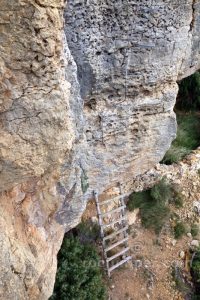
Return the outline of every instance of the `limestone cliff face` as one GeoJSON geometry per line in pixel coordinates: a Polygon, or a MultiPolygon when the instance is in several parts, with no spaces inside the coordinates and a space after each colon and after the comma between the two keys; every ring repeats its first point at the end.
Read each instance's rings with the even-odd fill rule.
{"type": "Polygon", "coordinates": [[[147,0],[136,1],[108,0],[104,1],[88,0],[70,0],[66,3],[62,0],[22,0],[8,1],[0,0],[0,134],[0,291],[0,299],[47,299],[52,293],[56,268],[56,257],[65,231],[76,225],[93,190],[97,189],[101,192],[119,182],[124,183],[135,176],[147,170],[162,159],[176,133],[176,121],[173,109],[178,90],[177,81],[200,68],[199,43],[200,2],[196,0],[153,1],[147,0]],[[65,15],[65,28],[63,21],[65,15]]]}
{"type": "Polygon", "coordinates": [[[23,1],[19,0],[7,1],[1,0],[0,5],[0,127],[0,273],[0,299],[47,299],[52,293],[56,269],[56,256],[61,244],[66,225],[68,229],[77,223],[83,209],[81,199],[73,201],[73,195],[81,194],[81,172],[75,165],[76,160],[75,155],[76,151],[75,147],[78,136],[76,126],[82,109],[79,105],[77,99],[72,103],[73,98],[71,86],[66,77],[66,69],[70,77],[70,56],[64,44],[63,17],[64,1],[60,0],[31,0],[23,1]],[[64,188],[58,183],[63,171],[68,180],[64,188]]]}
{"type": "Polygon", "coordinates": [[[65,16],[66,23],[65,30],[69,47],[78,67],[78,77],[80,84],[81,95],[84,101],[85,129],[88,147],[88,175],[91,187],[102,185],[103,188],[114,183],[118,180],[123,182],[132,177],[145,171],[161,160],[175,136],[176,130],[176,121],[173,109],[176,99],[178,89],[176,81],[183,77],[190,74],[200,67],[199,50],[199,13],[200,5],[199,1],[188,0],[184,1],[151,1],[147,0],[139,1],[124,1],[120,0],[110,1],[79,1],[69,0],[65,16]]]}

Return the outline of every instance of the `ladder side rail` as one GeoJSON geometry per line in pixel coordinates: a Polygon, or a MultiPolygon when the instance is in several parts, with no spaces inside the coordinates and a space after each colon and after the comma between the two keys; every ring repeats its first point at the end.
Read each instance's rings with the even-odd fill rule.
{"type": "MultiPolygon", "coordinates": [[[[119,185],[119,189],[121,197],[120,200],[120,205],[124,207],[121,212],[122,217],[126,217],[126,212],[125,214],[126,206],[124,200],[124,196],[122,194],[122,188],[120,182],[119,185]]],[[[123,221],[122,222],[123,227],[124,227],[128,226],[128,222],[127,219],[123,221]]],[[[128,233],[126,229],[123,233],[124,237],[124,238],[128,238],[128,233]]],[[[128,239],[125,243],[126,247],[130,246],[128,244],[128,239]]]]}
{"type": "Polygon", "coordinates": [[[104,235],[103,224],[102,220],[100,207],[98,199],[98,193],[96,192],[94,192],[95,199],[97,210],[98,217],[100,229],[100,233],[102,241],[103,250],[104,260],[106,264],[107,274],[108,272],[108,277],[110,277],[109,264],[107,254],[105,250],[106,246],[104,238],[104,235]]]}

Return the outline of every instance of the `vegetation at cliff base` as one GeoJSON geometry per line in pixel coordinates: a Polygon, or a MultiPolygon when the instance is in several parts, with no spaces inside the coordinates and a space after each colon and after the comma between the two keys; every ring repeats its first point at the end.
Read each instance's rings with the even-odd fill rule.
{"type": "Polygon", "coordinates": [[[177,126],[178,124],[177,133],[177,137],[172,143],[170,148],[165,155],[162,163],[169,164],[176,163],[184,158],[188,154],[193,150],[197,148],[200,144],[200,82],[200,72],[196,72],[196,73],[182,80],[179,84],[179,92],[175,109],[177,116],[177,126]]]}
{"type": "Polygon", "coordinates": [[[131,211],[136,208],[140,208],[140,213],[142,224],[145,228],[152,229],[157,233],[159,233],[166,222],[169,218],[170,214],[170,210],[167,205],[173,194],[172,187],[167,183],[165,178],[163,178],[151,189],[144,191],[130,194],[129,200],[127,204],[127,208],[131,211]]]}
{"type": "Polygon", "coordinates": [[[186,227],[183,222],[177,222],[174,227],[174,235],[175,239],[179,239],[184,235],[187,233],[186,227]]]}
{"type": "Polygon", "coordinates": [[[193,237],[196,237],[199,233],[199,228],[198,224],[195,224],[195,223],[191,225],[191,233],[193,237]]]}
{"type": "Polygon", "coordinates": [[[198,71],[192,75],[182,80],[179,84],[179,93],[177,99],[176,108],[177,110],[186,111],[196,111],[200,109],[200,72],[198,71]]]}
{"type": "MultiPolygon", "coordinates": [[[[129,198],[127,205],[128,210],[132,211],[137,208],[141,209],[140,210],[140,215],[142,224],[145,228],[152,229],[158,234],[166,223],[170,218],[172,213],[171,212],[169,204],[173,205],[174,207],[178,208],[182,207],[183,203],[183,198],[181,194],[177,189],[177,187],[167,181],[166,177],[164,177],[150,189],[144,191],[132,193],[129,198]]],[[[174,233],[178,239],[185,233],[185,228],[183,229],[184,225],[177,223],[174,229],[174,233]]]]}
{"type": "Polygon", "coordinates": [[[194,113],[188,114],[184,114],[180,113],[178,114],[177,115],[177,122],[178,124],[177,135],[176,139],[172,142],[172,144],[170,148],[165,155],[165,156],[162,162],[166,164],[169,164],[176,163],[182,159],[194,149],[198,147],[200,144],[200,116],[194,113]]]}
{"type": "Polygon", "coordinates": [[[53,294],[50,300],[102,300],[106,299],[106,291],[105,286],[103,282],[102,275],[100,267],[100,262],[99,257],[95,248],[93,244],[86,243],[86,244],[80,242],[78,238],[72,235],[64,239],[61,249],[58,255],[58,268],[57,272],[55,285],[53,294]]]}

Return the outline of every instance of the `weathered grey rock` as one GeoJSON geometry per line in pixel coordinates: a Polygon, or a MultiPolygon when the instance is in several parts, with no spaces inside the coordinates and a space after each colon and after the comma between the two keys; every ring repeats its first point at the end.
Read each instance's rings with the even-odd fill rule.
{"type": "Polygon", "coordinates": [[[79,137],[82,133],[83,129],[78,132],[78,121],[81,129],[81,113],[82,107],[77,100],[79,90],[77,80],[73,80],[73,86],[69,83],[72,70],[76,73],[76,65],[71,63],[67,47],[64,43],[63,24],[63,16],[64,0],[10,1],[1,0],[0,5],[1,9],[0,18],[0,159],[0,299],[20,300],[27,299],[47,299],[52,294],[56,270],[56,256],[61,244],[64,232],[77,224],[86,205],[81,199],[81,180],[82,170],[79,165],[78,159],[77,142],[81,142],[79,137]],[[68,180],[63,187],[60,179],[64,174],[68,180]],[[73,93],[77,87],[77,98],[73,93]],[[66,68],[69,79],[66,78],[66,68]]]}
{"type": "Polygon", "coordinates": [[[88,145],[87,164],[87,172],[91,190],[97,187],[101,190],[119,181],[123,182],[134,176],[142,173],[161,160],[175,136],[176,130],[176,122],[173,110],[178,90],[176,81],[190,74],[200,67],[199,55],[199,2],[189,0],[181,1],[177,0],[171,1],[125,1],[117,0],[113,2],[108,0],[103,2],[95,0],[86,1],[79,1],[69,0],[65,15],[66,24],[65,29],[69,47],[77,64],[81,93],[84,100],[85,131],[88,145]]]}
{"type": "Polygon", "coordinates": [[[197,240],[192,240],[191,245],[193,247],[194,247],[198,248],[199,246],[199,241],[197,240]]]}
{"type": "Polygon", "coordinates": [[[194,201],[193,204],[194,210],[198,213],[196,214],[200,215],[200,201],[194,201]]]}
{"type": "Polygon", "coordinates": [[[52,293],[56,269],[56,255],[60,246],[64,232],[77,224],[86,205],[86,200],[90,198],[94,189],[101,192],[121,181],[124,185],[129,180],[149,169],[161,159],[175,136],[176,122],[173,109],[178,89],[176,81],[200,68],[199,25],[200,5],[198,1],[187,0],[159,1],[148,0],[134,1],[121,1],[69,0],[65,12],[66,20],[65,31],[71,54],[68,48],[63,31],[63,20],[64,0],[58,0],[0,0],[0,180],[0,299],[17,300],[29,299],[46,300],[52,293]]]}

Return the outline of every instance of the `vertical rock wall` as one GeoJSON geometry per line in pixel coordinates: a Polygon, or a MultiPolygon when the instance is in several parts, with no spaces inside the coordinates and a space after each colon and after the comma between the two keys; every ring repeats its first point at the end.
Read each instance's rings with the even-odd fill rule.
{"type": "Polygon", "coordinates": [[[137,175],[147,170],[161,159],[175,136],[176,122],[173,109],[178,89],[176,81],[200,68],[199,53],[199,23],[200,5],[198,0],[170,1],[134,0],[70,0],[66,3],[62,0],[0,0],[0,172],[0,299],[47,299],[52,293],[56,269],[56,255],[61,244],[64,232],[77,224],[85,207],[87,199],[91,197],[93,189],[97,189],[101,192],[119,181],[123,183],[137,175]],[[63,27],[63,17],[64,5],[66,5],[65,14],[65,37],[63,27]]]}
{"type": "Polygon", "coordinates": [[[69,83],[65,80],[64,75],[65,69],[63,47],[63,18],[62,14],[64,5],[63,1],[20,1],[1,1],[1,13],[0,17],[1,35],[1,41],[0,76],[1,81],[0,116],[1,131],[0,168],[0,190],[4,190],[11,187],[15,184],[21,182],[29,177],[44,175],[47,171],[51,172],[60,165],[59,158],[61,162],[71,149],[74,138],[73,127],[69,107],[69,83]]]}
{"type": "Polygon", "coordinates": [[[84,99],[85,130],[88,146],[88,176],[92,190],[96,185],[100,189],[113,184],[119,181],[123,182],[134,176],[142,173],[161,160],[175,136],[176,130],[176,121],[173,109],[178,91],[177,80],[192,73],[200,67],[199,54],[199,1],[186,0],[154,1],[147,0],[139,1],[115,0],[95,1],[97,0],[81,1],[68,0],[65,16],[66,23],[65,30],[69,47],[78,67],[78,76],[82,98],[84,99]]]}
{"type": "Polygon", "coordinates": [[[60,0],[12,0],[7,1],[1,0],[0,5],[0,193],[0,299],[20,300],[27,299],[47,299],[52,294],[56,270],[56,256],[61,244],[65,229],[69,229],[77,224],[85,205],[80,199],[81,187],[79,167],[75,167],[76,159],[72,153],[76,153],[75,147],[78,136],[76,125],[81,117],[81,101],[73,101],[73,89],[76,87],[71,85],[66,77],[66,68],[70,77],[70,68],[76,73],[76,66],[71,64],[70,55],[67,47],[64,43],[65,37],[63,33],[63,17],[64,1],[60,0]],[[60,186],[59,182],[63,169],[68,180],[64,187],[60,186]],[[80,194],[73,202],[73,197],[76,193],[80,194]]]}

